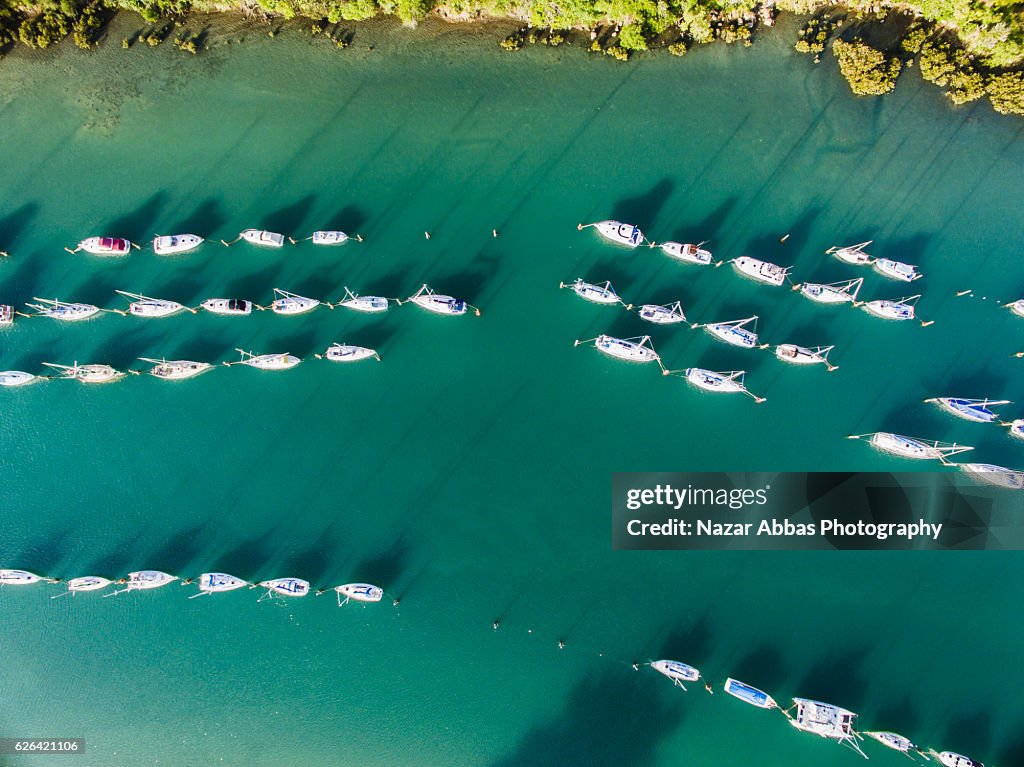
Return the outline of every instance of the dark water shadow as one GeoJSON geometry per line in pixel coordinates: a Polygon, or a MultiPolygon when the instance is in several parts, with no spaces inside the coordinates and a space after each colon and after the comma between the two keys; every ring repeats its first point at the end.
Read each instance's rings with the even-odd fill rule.
{"type": "Polygon", "coordinates": [[[797,695],[843,706],[855,711],[860,710],[868,701],[869,679],[866,668],[869,649],[859,647],[831,653],[820,659],[812,665],[796,687],[797,695]]]}
{"type": "Polygon", "coordinates": [[[915,732],[921,724],[921,717],[915,708],[913,699],[905,695],[899,698],[887,698],[884,704],[873,717],[877,722],[879,727],[884,730],[904,733],[915,732]]]}
{"type": "Polygon", "coordinates": [[[1006,741],[996,748],[997,763],[1008,765],[1024,765],[1024,722],[1020,722],[1021,727],[1015,727],[1013,731],[1013,735],[1006,741]]]}
{"type": "Polygon", "coordinates": [[[165,300],[172,300],[193,308],[197,306],[204,300],[210,297],[206,294],[205,281],[190,275],[178,273],[173,280],[166,283],[156,291],[156,296],[165,300]]]}
{"type": "Polygon", "coordinates": [[[374,324],[354,330],[346,329],[338,335],[338,342],[357,344],[380,351],[387,348],[396,331],[395,327],[378,324],[374,324]]]}
{"type": "Polygon", "coordinates": [[[203,534],[208,526],[204,523],[182,531],[173,536],[150,556],[148,560],[153,562],[154,566],[176,575],[183,575],[186,568],[192,565],[204,548],[205,542],[203,534]]]}
{"type": "Polygon", "coordinates": [[[662,644],[659,651],[659,658],[677,660],[699,667],[711,654],[715,645],[715,641],[706,617],[701,617],[689,626],[675,629],[670,632],[662,644]]]}
{"type": "Polygon", "coordinates": [[[94,272],[87,280],[75,287],[71,294],[74,298],[68,298],[66,294],[62,296],[43,296],[55,298],[59,297],[63,300],[90,303],[103,308],[110,308],[127,309],[128,301],[115,292],[119,289],[125,289],[125,276],[121,271],[111,269],[100,272],[94,272]]]}
{"type": "Polygon", "coordinates": [[[26,569],[46,577],[62,577],[59,571],[60,564],[66,560],[72,545],[77,538],[72,527],[66,527],[56,534],[48,533],[30,543],[16,556],[12,556],[14,552],[5,552],[5,561],[14,567],[18,563],[22,564],[26,569]]]}
{"type": "Polygon", "coordinates": [[[673,231],[673,240],[685,243],[695,243],[703,241],[707,242],[708,249],[714,252],[713,241],[721,232],[727,220],[736,206],[739,198],[734,196],[727,199],[699,223],[680,227],[673,231]]]}
{"type": "Polygon", "coordinates": [[[342,547],[335,537],[325,533],[312,545],[289,556],[284,560],[282,572],[295,573],[300,577],[310,582],[314,588],[331,588],[334,584],[325,583],[325,579],[330,575],[342,551],[342,547]]]}
{"type": "MultiPolygon", "coordinates": [[[[351,284],[347,285],[353,292],[363,295],[374,295],[392,298],[408,298],[408,291],[418,289],[419,285],[409,286],[409,273],[414,268],[411,264],[397,269],[385,275],[371,279],[362,283],[358,287],[351,284]]],[[[337,290],[339,299],[344,292],[344,284],[337,290]]]]}
{"type": "Polygon", "coordinates": [[[377,584],[386,590],[392,587],[408,566],[408,548],[400,539],[386,550],[376,555],[362,561],[355,567],[354,577],[358,580],[377,584]]]}
{"type": "MultiPolygon", "coordinates": [[[[158,327],[161,320],[130,318],[123,318],[114,316],[110,321],[127,324],[136,321],[143,324],[123,330],[117,334],[99,339],[91,348],[83,347],[90,361],[108,364],[121,370],[136,362],[139,356],[151,356],[147,353],[157,346],[166,333],[158,327]]],[[[84,357],[79,362],[87,361],[84,357]]]]}
{"type": "Polygon", "coordinates": [[[959,715],[946,722],[944,743],[957,744],[956,749],[958,753],[969,754],[982,754],[989,753],[992,747],[992,734],[991,729],[992,717],[990,712],[984,712],[978,708],[970,712],[959,715]]]}
{"type": "MultiPolygon", "coordinates": [[[[875,242],[865,250],[877,257],[882,257],[897,261],[920,265],[923,255],[933,238],[931,234],[920,233],[909,237],[888,239],[884,242],[875,242]]],[[[912,286],[893,280],[893,284],[905,287],[909,290],[912,286]]]]}
{"type": "Polygon", "coordinates": [[[481,250],[470,263],[469,267],[439,279],[435,283],[431,283],[431,287],[441,293],[452,295],[472,303],[478,300],[483,294],[488,284],[496,275],[500,269],[501,261],[500,256],[481,250]]]}
{"type": "Polygon", "coordinates": [[[675,696],[651,695],[651,690],[638,682],[632,671],[615,670],[591,673],[566,693],[563,709],[551,720],[534,726],[508,754],[491,762],[492,767],[572,767],[576,765],[583,767],[641,767],[646,764],[653,764],[659,745],[683,721],[684,709],[675,696]]]}
{"type": "Polygon", "coordinates": [[[280,268],[276,265],[271,265],[261,269],[258,268],[246,274],[239,274],[227,282],[220,297],[229,298],[242,298],[264,306],[273,299],[271,282],[277,275],[280,268]]]}
{"type": "Polygon", "coordinates": [[[269,230],[282,233],[286,236],[294,236],[307,217],[308,211],[315,203],[316,199],[314,195],[309,194],[292,204],[284,207],[263,217],[263,227],[269,230]]]}
{"type": "Polygon", "coordinates": [[[368,220],[368,215],[364,209],[354,204],[347,204],[327,219],[324,229],[344,231],[352,237],[360,234],[368,220]]]}
{"type": "Polygon", "coordinates": [[[612,219],[638,226],[645,231],[654,225],[658,216],[674,190],[675,185],[671,179],[666,177],[657,182],[649,191],[641,195],[622,199],[615,203],[612,210],[612,219]]]}
{"type": "Polygon", "coordinates": [[[152,237],[154,227],[158,218],[160,209],[164,206],[167,195],[162,191],[154,194],[133,211],[123,216],[111,220],[106,223],[101,234],[105,236],[125,237],[137,243],[152,237]]]}
{"type": "Polygon", "coordinates": [[[267,532],[244,541],[228,551],[213,558],[211,565],[211,571],[222,571],[249,580],[256,578],[260,570],[272,557],[277,547],[273,530],[267,532]]]}
{"type": "Polygon", "coordinates": [[[734,678],[749,683],[758,688],[767,689],[769,693],[782,687],[790,677],[790,673],[785,664],[784,657],[778,648],[768,644],[761,644],[741,659],[731,670],[731,674],[734,678]]]}
{"type": "Polygon", "coordinates": [[[93,575],[115,579],[124,577],[138,560],[137,554],[138,550],[137,544],[142,536],[141,530],[133,537],[122,542],[114,549],[101,555],[90,564],[86,570],[86,574],[93,575]]]}
{"type": "Polygon", "coordinates": [[[808,208],[792,225],[787,232],[775,232],[759,235],[749,240],[743,248],[743,252],[759,259],[771,262],[784,267],[792,266],[800,254],[808,244],[815,220],[821,215],[822,209],[818,207],[808,208]]]}
{"type": "Polygon", "coordinates": [[[269,353],[289,353],[304,359],[321,350],[315,344],[317,336],[316,328],[312,328],[299,333],[289,332],[285,328],[268,336],[266,342],[261,344],[261,349],[257,351],[258,354],[269,353]]]}
{"type": "Polygon", "coordinates": [[[38,214],[40,207],[39,203],[33,202],[24,204],[8,214],[0,218],[0,250],[10,252],[19,238],[29,226],[31,222],[38,214]]]}
{"type": "MultiPolygon", "coordinates": [[[[215,198],[207,198],[188,215],[175,221],[171,229],[171,233],[190,233],[209,238],[228,222],[228,217],[224,212],[220,201],[215,198]]],[[[208,247],[212,247],[217,243],[210,243],[208,247]]]]}

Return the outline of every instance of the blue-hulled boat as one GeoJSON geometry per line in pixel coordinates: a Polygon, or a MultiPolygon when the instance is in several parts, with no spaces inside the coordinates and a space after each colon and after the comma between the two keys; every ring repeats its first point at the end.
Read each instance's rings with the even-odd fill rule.
{"type": "Polygon", "coordinates": [[[766,693],[756,688],[732,678],[728,678],[725,683],[724,688],[725,692],[743,701],[760,708],[768,709],[777,708],[778,704],[766,693]]]}
{"type": "Polygon", "coordinates": [[[934,398],[925,401],[938,405],[949,412],[959,417],[972,421],[988,423],[998,420],[998,416],[990,407],[1011,403],[1006,400],[971,399],[948,397],[934,398]]]}

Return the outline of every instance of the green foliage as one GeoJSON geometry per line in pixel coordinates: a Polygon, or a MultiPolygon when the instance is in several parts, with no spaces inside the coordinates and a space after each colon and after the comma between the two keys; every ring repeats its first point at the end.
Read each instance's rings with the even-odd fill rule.
{"type": "Polygon", "coordinates": [[[748,43],[751,37],[751,31],[749,27],[742,23],[737,21],[732,21],[723,25],[719,31],[718,37],[727,44],[738,42],[743,42],[748,43]]]}
{"type": "Polygon", "coordinates": [[[197,54],[199,50],[199,46],[195,37],[192,37],[188,32],[176,38],[175,45],[179,50],[193,54],[197,54]]]}
{"type": "Polygon", "coordinates": [[[381,10],[373,0],[341,0],[331,6],[328,15],[328,21],[333,24],[343,20],[356,21],[368,19],[378,14],[381,10]]]}
{"type": "Polygon", "coordinates": [[[521,50],[524,44],[524,38],[521,31],[514,32],[501,41],[500,46],[504,51],[516,51],[521,50]]]}
{"type": "Polygon", "coordinates": [[[640,24],[626,24],[621,30],[619,37],[619,45],[628,51],[640,51],[647,50],[648,46],[646,38],[640,24]]]}
{"type": "Polygon", "coordinates": [[[5,0],[0,0],[0,47],[15,41],[17,38],[17,32],[23,20],[23,14],[19,9],[14,7],[5,0]]]}
{"type": "Polygon", "coordinates": [[[923,78],[940,86],[945,86],[947,94],[954,103],[961,104],[976,100],[986,95],[984,79],[966,53],[961,48],[954,48],[949,42],[926,42],[921,48],[918,61],[921,73],[923,78]]]}
{"type": "Polygon", "coordinates": [[[620,45],[616,45],[604,49],[604,53],[620,61],[626,61],[631,53],[620,45]]]}
{"type": "Polygon", "coordinates": [[[913,55],[918,53],[921,49],[929,36],[929,32],[921,22],[914,22],[907,29],[901,42],[901,47],[904,52],[913,55]]]}
{"type": "Polygon", "coordinates": [[[82,11],[81,15],[73,21],[72,27],[73,31],[73,40],[76,46],[82,49],[87,50],[95,46],[99,37],[103,23],[99,13],[95,6],[90,6],[82,11]]]}
{"type": "Polygon", "coordinates": [[[841,72],[848,82],[853,92],[858,95],[880,95],[892,91],[901,69],[901,62],[894,57],[887,57],[885,53],[870,46],[858,38],[848,42],[840,39],[834,40],[832,49],[841,72]]]}
{"type": "Polygon", "coordinates": [[[21,24],[18,31],[18,36],[22,43],[34,48],[45,48],[64,39],[70,33],[70,20],[61,10],[50,8],[42,11],[34,16],[25,19],[21,24]]]}
{"type": "Polygon", "coordinates": [[[801,30],[795,48],[798,52],[819,54],[823,52],[827,41],[834,31],[838,24],[830,18],[822,17],[809,20],[801,30]]]}
{"type": "Polygon", "coordinates": [[[674,43],[668,46],[668,50],[671,55],[676,56],[684,56],[687,51],[687,47],[685,43],[680,41],[681,42],[674,43]]]}
{"type": "Polygon", "coordinates": [[[1024,115],[1024,72],[1011,72],[993,76],[989,78],[986,88],[991,104],[996,111],[1003,114],[1013,114],[1024,115]]]}

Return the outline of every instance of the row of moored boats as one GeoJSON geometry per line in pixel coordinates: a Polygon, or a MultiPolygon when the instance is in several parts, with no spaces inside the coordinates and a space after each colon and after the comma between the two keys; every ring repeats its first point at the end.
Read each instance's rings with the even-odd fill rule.
{"type": "MultiPolygon", "coordinates": [[[[287,241],[293,244],[308,241],[316,245],[330,246],[342,244],[352,239],[361,242],[363,237],[357,235],[353,238],[343,231],[333,230],[317,230],[311,236],[296,240],[281,233],[259,229],[245,229],[231,242],[220,240],[221,244],[226,246],[242,241],[261,247],[282,248],[287,241]]],[[[127,238],[113,236],[91,236],[79,242],[75,248],[64,248],[72,253],[82,252],[99,256],[125,256],[142,247],[127,238]]],[[[156,235],[151,242],[152,250],[156,255],[165,256],[187,253],[198,248],[207,241],[199,235],[185,233],[173,235],[156,235]]]]}

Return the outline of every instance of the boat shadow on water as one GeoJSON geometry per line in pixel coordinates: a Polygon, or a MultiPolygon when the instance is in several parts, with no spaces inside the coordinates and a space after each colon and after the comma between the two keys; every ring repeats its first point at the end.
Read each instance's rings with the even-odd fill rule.
{"type": "Polygon", "coordinates": [[[388,548],[377,554],[360,561],[353,571],[353,576],[370,583],[379,584],[385,591],[394,590],[399,578],[408,570],[408,547],[402,540],[395,540],[388,548]]]}
{"type": "Polygon", "coordinates": [[[675,183],[671,178],[665,177],[659,181],[646,192],[640,195],[621,199],[614,204],[611,213],[612,219],[637,226],[645,232],[655,226],[659,215],[675,189],[675,183]]]}
{"type": "Polygon", "coordinates": [[[766,232],[752,237],[736,255],[753,254],[759,259],[771,262],[784,267],[792,266],[797,259],[806,251],[815,222],[820,216],[823,209],[819,207],[811,207],[803,212],[797,220],[783,231],[766,232]]]}
{"type": "Polygon", "coordinates": [[[73,544],[81,538],[72,527],[68,526],[56,532],[49,531],[28,543],[16,554],[11,551],[5,551],[7,560],[13,562],[31,563],[33,568],[37,568],[43,574],[59,576],[61,569],[61,565],[73,555],[72,549],[73,544]]]}
{"type": "Polygon", "coordinates": [[[17,240],[30,226],[33,219],[37,217],[40,207],[39,203],[34,202],[24,204],[5,216],[0,217],[0,251],[9,251],[17,245],[17,240]]]}
{"type": "Polygon", "coordinates": [[[861,711],[871,701],[869,678],[869,647],[858,646],[825,654],[818,658],[810,667],[794,688],[799,695],[822,701],[843,701],[843,705],[853,711],[861,711]]]}
{"type": "Polygon", "coordinates": [[[681,226],[672,231],[670,239],[674,241],[685,243],[695,243],[705,241],[709,250],[715,252],[715,241],[723,230],[725,223],[729,218],[738,203],[738,196],[732,196],[720,204],[707,216],[696,224],[681,226]]]}
{"type": "Polygon", "coordinates": [[[310,209],[316,204],[316,195],[308,194],[291,204],[259,218],[257,222],[261,227],[271,231],[283,233],[285,237],[292,236],[300,232],[310,209]]]}
{"type": "MultiPolygon", "coordinates": [[[[935,236],[934,234],[919,233],[908,237],[887,239],[883,242],[875,242],[867,249],[875,257],[887,258],[896,261],[921,265],[924,254],[935,236]]],[[[926,263],[922,268],[922,272],[928,272],[928,267],[926,263]]],[[[893,281],[893,285],[904,285],[905,283],[893,281]]]]}
{"type": "Polygon", "coordinates": [[[99,235],[119,237],[125,237],[137,243],[141,243],[153,236],[153,229],[157,222],[161,210],[166,204],[167,196],[166,192],[161,191],[152,195],[143,203],[132,212],[108,221],[102,225],[102,230],[95,233],[99,235]]]}
{"type": "MultiPolygon", "coordinates": [[[[993,720],[998,718],[995,711],[987,711],[980,708],[974,708],[966,712],[952,717],[946,722],[942,743],[956,743],[959,753],[976,754],[990,754],[993,748],[992,733],[993,720]]],[[[999,763],[1022,765],[1020,760],[1008,761],[999,763]]]]}
{"type": "Polygon", "coordinates": [[[785,658],[778,648],[766,643],[762,643],[731,666],[731,673],[737,678],[751,681],[761,689],[774,690],[784,689],[788,683],[792,681],[790,672],[785,662],[785,658]]]}
{"type": "Polygon", "coordinates": [[[715,646],[715,640],[706,617],[702,617],[688,626],[674,628],[667,634],[657,654],[657,658],[664,658],[680,660],[694,665],[698,668],[702,668],[711,659],[715,646]]]}
{"type": "Polygon", "coordinates": [[[248,539],[210,558],[210,571],[226,572],[248,580],[258,580],[258,575],[265,567],[279,548],[280,544],[275,530],[271,529],[259,535],[248,539]]]}
{"type": "Polygon", "coordinates": [[[133,536],[124,538],[117,546],[110,549],[92,561],[83,571],[111,578],[121,578],[134,566],[143,559],[140,554],[138,543],[144,535],[140,529],[133,536]]]}
{"type": "Polygon", "coordinates": [[[367,212],[357,205],[348,204],[326,219],[323,229],[344,231],[353,237],[362,233],[369,219],[367,212]]]}
{"type": "Polygon", "coordinates": [[[685,707],[681,706],[670,685],[664,686],[662,695],[652,695],[648,687],[637,684],[633,670],[617,668],[613,670],[592,671],[566,693],[561,710],[551,718],[535,725],[508,753],[491,762],[489,767],[519,767],[524,764],[533,767],[571,767],[578,764],[593,767],[617,767],[652,763],[663,739],[669,738],[685,718],[685,707]],[[643,712],[639,717],[628,712],[643,712]]]}
{"type": "Polygon", "coordinates": [[[207,198],[189,214],[181,218],[172,219],[172,223],[167,231],[171,233],[192,233],[212,239],[217,233],[222,233],[222,229],[228,222],[229,218],[223,210],[220,200],[213,198],[207,198]]]}
{"type": "Polygon", "coordinates": [[[204,522],[177,533],[146,558],[155,567],[173,574],[181,574],[184,578],[194,569],[202,566],[201,555],[206,547],[206,534],[208,527],[208,523],[204,522]]]}

